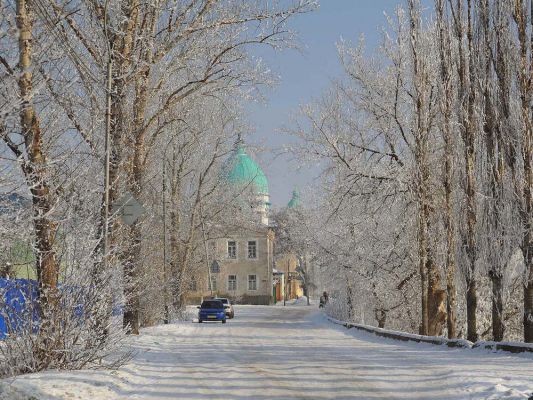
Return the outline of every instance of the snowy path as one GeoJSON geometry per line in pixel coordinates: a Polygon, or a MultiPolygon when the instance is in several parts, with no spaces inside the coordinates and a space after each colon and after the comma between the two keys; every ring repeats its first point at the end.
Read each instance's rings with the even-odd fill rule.
{"type": "Polygon", "coordinates": [[[353,332],[327,322],[313,307],[266,307],[244,306],[236,308],[236,318],[225,325],[188,323],[145,329],[134,341],[139,353],[129,364],[116,371],[51,372],[24,376],[4,383],[0,388],[0,400],[30,398],[15,395],[13,388],[22,389],[40,399],[290,399],[527,399],[533,391],[533,357],[451,349],[422,344],[405,344],[377,338],[369,334],[353,332]]]}

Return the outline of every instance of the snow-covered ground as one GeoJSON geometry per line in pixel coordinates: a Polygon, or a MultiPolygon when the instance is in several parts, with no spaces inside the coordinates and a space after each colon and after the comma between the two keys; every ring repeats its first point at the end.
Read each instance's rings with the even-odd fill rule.
{"type": "Polygon", "coordinates": [[[132,338],[132,345],[139,351],[132,361],[117,371],[49,372],[23,376],[0,382],[0,400],[39,399],[210,399],[498,399],[527,399],[533,392],[533,357],[476,350],[455,349],[425,344],[401,343],[333,325],[315,308],[302,305],[288,307],[236,306],[236,318],[223,325],[219,323],[183,323],[144,329],[139,337],[132,338]]]}

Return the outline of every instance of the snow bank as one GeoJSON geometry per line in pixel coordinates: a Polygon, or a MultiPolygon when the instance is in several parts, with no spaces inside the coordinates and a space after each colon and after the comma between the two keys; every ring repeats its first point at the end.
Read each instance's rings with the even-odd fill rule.
{"type": "Polygon", "coordinates": [[[342,325],[348,329],[355,328],[366,332],[375,334],[377,336],[403,341],[410,341],[420,343],[426,343],[438,345],[445,345],[449,347],[468,348],[468,349],[479,348],[497,351],[502,351],[514,353],[533,353],[533,344],[514,342],[492,342],[482,341],[474,343],[463,339],[449,339],[442,337],[421,335],[398,331],[384,329],[371,326],[347,322],[338,320],[329,316],[326,316],[328,320],[338,325],[342,325]]]}
{"type": "Polygon", "coordinates": [[[479,341],[473,344],[472,348],[480,348],[494,350],[504,351],[514,353],[533,353],[533,343],[504,342],[483,341],[479,341]]]}
{"type": "Polygon", "coordinates": [[[23,388],[12,385],[7,381],[0,381],[0,400],[56,400],[52,397],[42,393],[36,388],[23,388]]]}

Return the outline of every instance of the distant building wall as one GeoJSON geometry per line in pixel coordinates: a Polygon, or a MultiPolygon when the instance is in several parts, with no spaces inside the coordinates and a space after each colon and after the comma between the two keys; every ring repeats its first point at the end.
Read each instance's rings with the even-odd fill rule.
{"type": "Polygon", "coordinates": [[[267,228],[255,231],[241,231],[233,235],[209,241],[208,245],[210,270],[205,272],[196,282],[195,287],[187,296],[189,303],[197,303],[203,298],[214,296],[227,297],[231,298],[234,302],[244,304],[272,304],[273,300],[272,271],[272,238],[271,233],[267,228]],[[212,288],[209,282],[209,275],[213,283],[212,288]],[[214,261],[218,269],[214,268],[214,261]]]}
{"type": "Polygon", "coordinates": [[[290,253],[289,254],[285,254],[278,258],[276,262],[276,269],[281,272],[285,275],[286,295],[286,300],[293,299],[302,297],[304,293],[301,280],[298,279],[298,273],[295,271],[298,266],[298,262],[297,258],[294,254],[290,253]]]}

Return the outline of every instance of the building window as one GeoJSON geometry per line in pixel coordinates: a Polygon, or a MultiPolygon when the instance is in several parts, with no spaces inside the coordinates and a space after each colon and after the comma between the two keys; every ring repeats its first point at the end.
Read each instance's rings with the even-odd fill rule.
{"type": "Polygon", "coordinates": [[[216,275],[210,275],[210,278],[208,282],[208,290],[212,291],[216,291],[217,289],[217,279],[216,275]]]}
{"type": "Polygon", "coordinates": [[[255,241],[248,241],[248,258],[251,259],[256,259],[257,257],[257,242],[255,241]]]}
{"type": "Polygon", "coordinates": [[[220,273],[220,265],[217,260],[213,260],[210,267],[211,271],[211,273],[220,273]]]}
{"type": "Polygon", "coordinates": [[[233,291],[237,290],[237,276],[235,275],[228,275],[228,289],[229,291],[233,291]]]}
{"type": "Polygon", "coordinates": [[[191,291],[195,291],[193,292],[197,291],[197,285],[195,280],[193,280],[189,282],[189,290],[191,291]]]}
{"type": "Polygon", "coordinates": [[[237,245],[236,241],[228,241],[228,252],[227,254],[229,259],[236,259],[237,257],[237,245]]]}
{"type": "Polygon", "coordinates": [[[248,290],[257,290],[257,276],[255,275],[248,275],[248,290]]]}

